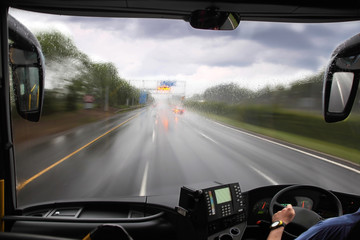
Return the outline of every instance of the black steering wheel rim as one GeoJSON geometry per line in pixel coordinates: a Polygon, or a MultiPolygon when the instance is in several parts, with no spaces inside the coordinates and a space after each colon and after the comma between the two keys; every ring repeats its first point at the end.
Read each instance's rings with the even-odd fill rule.
{"type": "MultiPolygon", "coordinates": [[[[272,218],[274,214],[274,207],[276,206],[280,208],[285,208],[278,201],[280,198],[291,191],[298,190],[309,190],[322,193],[327,195],[326,196],[331,198],[332,201],[336,204],[337,212],[337,216],[341,216],[343,213],[342,206],[340,201],[334,194],[327,190],[319,187],[308,185],[292,185],[285,188],[281,190],[276,194],[275,194],[270,203],[269,208],[269,212],[272,218]]],[[[296,213],[294,220],[288,225],[294,225],[296,224],[299,228],[304,229],[303,232],[309,228],[314,225],[319,221],[323,219],[322,216],[311,210],[304,209],[299,207],[293,206],[296,213]]],[[[298,237],[298,234],[295,234],[288,231],[287,232],[286,227],[284,233],[289,236],[294,238],[298,237]]]]}

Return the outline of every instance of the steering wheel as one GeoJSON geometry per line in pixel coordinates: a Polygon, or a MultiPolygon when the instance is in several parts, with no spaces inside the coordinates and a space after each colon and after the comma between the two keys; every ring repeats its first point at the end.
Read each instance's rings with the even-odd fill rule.
{"type": "MultiPolygon", "coordinates": [[[[276,208],[279,210],[283,209],[285,206],[281,204],[278,200],[282,197],[288,194],[292,191],[302,191],[302,195],[304,197],[303,192],[310,191],[318,193],[321,193],[324,197],[328,199],[336,205],[337,216],[341,216],[343,212],[341,203],[339,199],[335,195],[329,191],[319,187],[304,185],[293,185],[295,186],[290,186],[283,189],[276,194],[272,199],[270,203],[269,210],[271,217],[273,216],[276,208]]],[[[283,232],[291,237],[295,238],[315,224],[324,218],[317,213],[311,210],[296,206],[292,206],[295,211],[295,216],[291,223],[286,226],[286,231],[283,232]]]]}

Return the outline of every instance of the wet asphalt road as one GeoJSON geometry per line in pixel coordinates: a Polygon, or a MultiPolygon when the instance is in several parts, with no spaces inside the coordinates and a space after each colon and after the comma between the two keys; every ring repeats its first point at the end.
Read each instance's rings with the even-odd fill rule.
{"type": "Polygon", "coordinates": [[[220,124],[188,111],[183,114],[175,114],[168,105],[157,105],[121,114],[110,119],[80,127],[57,136],[32,144],[31,148],[20,148],[16,151],[18,183],[18,201],[20,206],[39,202],[85,198],[113,198],[127,196],[140,196],[178,193],[182,185],[207,181],[230,182],[239,182],[243,191],[262,186],[277,184],[289,184],[296,183],[316,185],[338,191],[360,194],[358,184],[360,177],[359,173],[325,161],[320,157],[270,141],[220,124]]]}

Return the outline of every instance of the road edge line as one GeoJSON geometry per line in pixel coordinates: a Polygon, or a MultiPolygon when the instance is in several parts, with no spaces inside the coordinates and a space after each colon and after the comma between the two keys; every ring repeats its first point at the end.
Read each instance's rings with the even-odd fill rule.
{"type": "Polygon", "coordinates": [[[360,174],[360,170],[358,170],[354,168],[331,160],[324,157],[319,156],[309,152],[302,150],[277,142],[273,140],[268,139],[264,137],[259,136],[236,128],[225,125],[216,121],[210,120],[214,123],[223,127],[234,130],[252,137],[257,138],[261,140],[266,141],[279,146],[298,152],[318,159],[326,162],[331,163],[338,166],[354,172],[360,174]]]}
{"type": "Polygon", "coordinates": [[[76,150],[59,160],[48,167],[39,172],[28,179],[21,183],[16,186],[16,190],[18,191],[22,189],[28,184],[42,175],[50,170],[63,162],[79,152],[91,145],[106,135],[110,133],[133,119],[139,116],[141,112],[139,112],[133,116],[114,127],[94,139],[76,150]]]}

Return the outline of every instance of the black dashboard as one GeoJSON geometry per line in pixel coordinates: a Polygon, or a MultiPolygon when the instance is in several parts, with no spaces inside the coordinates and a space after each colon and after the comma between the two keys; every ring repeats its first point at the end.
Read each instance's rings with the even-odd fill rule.
{"type": "MultiPolygon", "coordinates": [[[[93,229],[102,224],[117,224],[123,226],[134,239],[266,239],[268,228],[265,223],[271,222],[269,207],[272,197],[287,186],[282,185],[262,187],[245,192],[241,192],[239,183],[222,185],[216,184],[212,187],[198,188],[187,188],[178,195],[141,197],[122,199],[116,199],[109,201],[76,201],[56,203],[51,203],[19,209],[16,214],[2,218],[6,224],[6,231],[13,236],[51,236],[55,238],[81,239],[93,229]]],[[[311,209],[325,218],[336,216],[336,210],[331,202],[321,193],[314,191],[295,190],[278,199],[281,204],[291,204],[298,207],[311,209]]],[[[354,212],[360,207],[360,197],[353,195],[334,192],[341,202],[344,214],[354,212]]],[[[38,239],[36,238],[3,238],[1,234],[0,239],[38,239]]]]}

